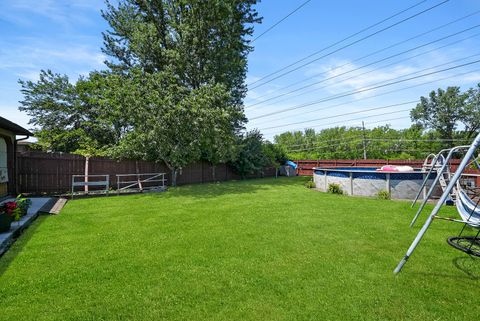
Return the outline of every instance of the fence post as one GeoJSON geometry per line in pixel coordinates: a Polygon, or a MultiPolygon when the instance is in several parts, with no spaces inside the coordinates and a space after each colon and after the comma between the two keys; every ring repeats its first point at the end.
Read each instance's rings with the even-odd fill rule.
{"type": "MultiPolygon", "coordinates": [[[[88,183],[89,167],[89,157],[87,156],[86,155],[85,159],[84,176],[85,174],[84,182],[87,183],[88,183]]],[[[87,193],[89,192],[89,188],[88,184],[85,184],[84,188],[84,192],[87,193]]]]}

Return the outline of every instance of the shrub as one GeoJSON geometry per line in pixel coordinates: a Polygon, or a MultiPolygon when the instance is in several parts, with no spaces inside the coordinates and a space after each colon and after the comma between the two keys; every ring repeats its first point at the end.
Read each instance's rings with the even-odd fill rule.
{"type": "Polygon", "coordinates": [[[315,188],[316,186],[314,181],[313,180],[309,180],[311,181],[307,181],[305,184],[305,187],[311,189],[311,188],[315,188]]]}
{"type": "Polygon", "coordinates": [[[22,216],[26,215],[28,210],[30,207],[32,203],[33,202],[29,199],[22,196],[24,195],[21,194],[19,195],[18,195],[16,199],[16,203],[20,213],[20,216],[22,216]]]}
{"type": "Polygon", "coordinates": [[[391,199],[391,195],[388,191],[384,190],[381,190],[377,193],[377,197],[378,199],[389,200],[391,199]]]}
{"type": "Polygon", "coordinates": [[[330,183],[328,186],[328,191],[329,193],[343,195],[344,193],[340,185],[335,183],[330,183]]]}

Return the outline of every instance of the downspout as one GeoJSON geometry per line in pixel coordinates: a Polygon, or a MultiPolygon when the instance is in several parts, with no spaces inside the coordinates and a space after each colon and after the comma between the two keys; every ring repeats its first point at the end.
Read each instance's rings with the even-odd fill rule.
{"type": "Polygon", "coordinates": [[[14,144],[14,152],[13,150],[14,158],[14,164],[13,175],[15,182],[14,181],[15,185],[14,191],[15,189],[15,195],[18,195],[19,193],[19,188],[17,172],[18,165],[17,152],[17,143],[28,139],[32,136],[28,135],[26,137],[18,139],[15,139],[14,144]]]}

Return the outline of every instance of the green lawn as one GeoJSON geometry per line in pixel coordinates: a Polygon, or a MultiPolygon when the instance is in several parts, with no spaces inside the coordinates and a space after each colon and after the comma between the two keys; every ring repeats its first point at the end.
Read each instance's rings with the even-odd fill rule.
{"type": "MultiPolygon", "coordinates": [[[[59,216],[40,217],[0,260],[0,320],[312,320],[478,320],[480,313],[480,260],[471,258],[447,245],[446,237],[458,233],[460,225],[441,221],[435,222],[401,274],[396,276],[391,273],[419,229],[407,228],[413,213],[407,202],[385,201],[325,194],[303,188],[304,178],[283,178],[189,186],[172,189],[165,193],[84,199],[69,202],[59,216]]],[[[447,208],[444,214],[454,215],[454,208],[447,208]]]]}

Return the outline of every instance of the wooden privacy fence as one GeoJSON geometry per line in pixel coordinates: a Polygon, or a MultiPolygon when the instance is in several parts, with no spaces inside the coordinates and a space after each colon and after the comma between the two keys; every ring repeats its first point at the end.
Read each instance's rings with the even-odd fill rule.
{"type": "MultiPolygon", "coordinates": [[[[78,155],[58,153],[49,153],[33,151],[17,153],[17,191],[24,193],[39,194],[65,194],[70,192],[72,187],[72,175],[109,175],[110,186],[117,186],[117,174],[145,173],[166,173],[167,184],[171,184],[171,170],[163,163],[129,160],[114,160],[106,158],[94,157],[88,159],[88,173],[85,172],[86,158],[78,155]]],[[[181,169],[177,176],[177,185],[213,182],[213,167],[209,162],[200,161],[189,165],[181,169]]],[[[215,181],[224,181],[242,178],[226,164],[220,164],[215,167],[215,181]]],[[[248,178],[275,176],[275,168],[266,168],[262,174],[249,176],[248,178]]]]}

